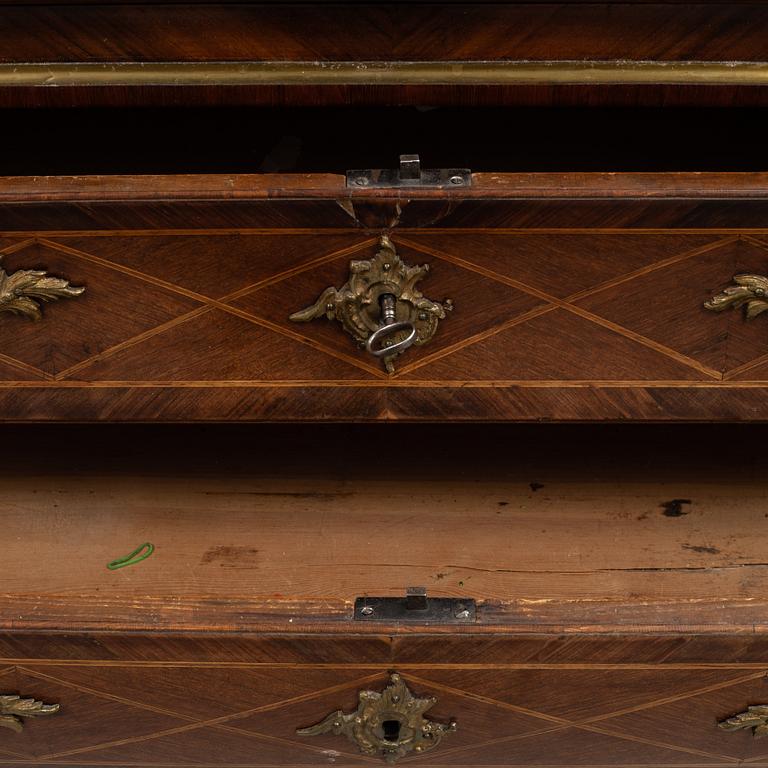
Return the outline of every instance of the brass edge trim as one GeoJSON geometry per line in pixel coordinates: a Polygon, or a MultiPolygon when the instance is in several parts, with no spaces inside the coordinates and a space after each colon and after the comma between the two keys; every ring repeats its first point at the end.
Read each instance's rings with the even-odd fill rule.
{"type": "Polygon", "coordinates": [[[247,62],[108,62],[84,63],[0,63],[0,87],[123,86],[180,86],[363,85],[533,85],[541,84],[732,85],[750,86],[768,85],[768,62],[707,62],[695,61],[673,62],[612,60],[608,61],[542,61],[348,62],[251,61],[247,62]]]}

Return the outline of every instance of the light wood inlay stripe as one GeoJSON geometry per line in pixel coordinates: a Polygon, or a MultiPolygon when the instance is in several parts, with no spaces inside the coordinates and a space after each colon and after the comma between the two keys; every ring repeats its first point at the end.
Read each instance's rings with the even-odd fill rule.
{"type": "MultiPolygon", "coordinates": [[[[430,247],[416,241],[408,240],[398,237],[396,241],[411,248],[455,264],[469,270],[506,284],[530,295],[541,299],[636,342],[648,347],[717,381],[722,381],[722,374],[677,351],[570,303],[570,299],[560,299],[530,285],[502,275],[461,258],[430,247]]],[[[416,370],[430,362],[430,358],[426,357],[400,370],[399,375],[416,370]]],[[[497,326],[489,336],[502,330],[497,326]]]]}

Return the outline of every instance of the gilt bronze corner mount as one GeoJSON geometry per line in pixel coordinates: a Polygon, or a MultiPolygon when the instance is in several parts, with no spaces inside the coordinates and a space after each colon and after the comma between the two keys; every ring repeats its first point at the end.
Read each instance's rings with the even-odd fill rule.
{"type": "Polygon", "coordinates": [[[435,748],[445,735],[456,730],[455,720],[445,724],[426,719],[423,714],[437,703],[435,698],[416,698],[398,673],[391,673],[390,684],[381,692],[366,690],[358,692],[359,702],[356,712],[346,713],[340,710],[332,713],[316,725],[296,730],[298,735],[313,736],[328,733],[346,736],[365,755],[377,755],[392,763],[412,753],[420,754],[435,748]]]}
{"type": "Polygon", "coordinates": [[[38,321],[42,318],[41,303],[53,301],[63,298],[73,298],[79,296],[85,291],[84,287],[71,286],[67,280],[50,276],[43,270],[19,270],[9,274],[0,265],[0,313],[7,312],[24,316],[34,321],[38,321]]]}
{"type": "Polygon", "coordinates": [[[704,304],[706,309],[719,312],[731,307],[736,308],[745,307],[745,314],[747,319],[751,319],[768,310],[768,277],[750,274],[740,274],[734,276],[732,284],[704,304]]]}
{"type": "Polygon", "coordinates": [[[751,729],[754,737],[759,738],[768,735],[768,705],[755,705],[749,707],[744,711],[733,716],[718,722],[718,727],[724,730],[731,731],[751,729]]]}
{"type": "Polygon", "coordinates": [[[294,322],[307,322],[323,316],[338,320],[346,331],[369,353],[382,360],[387,371],[394,374],[394,359],[410,347],[426,344],[436,333],[439,323],[454,306],[449,298],[441,303],[425,298],[415,285],[429,272],[429,265],[409,266],[402,262],[389,238],[385,235],[380,238],[378,251],[372,259],[351,261],[349,279],[340,289],[329,287],[324,290],[314,304],[291,315],[289,319],[294,322]]]}
{"type": "Polygon", "coordinates": [[[0,727],[8,728],[18,733],[22,731],[24,726],[24,718],[56,714],[60,708],[60,704],[46,704],[33,698],[24,698],[18,695],[0,695],[0,727]]]}

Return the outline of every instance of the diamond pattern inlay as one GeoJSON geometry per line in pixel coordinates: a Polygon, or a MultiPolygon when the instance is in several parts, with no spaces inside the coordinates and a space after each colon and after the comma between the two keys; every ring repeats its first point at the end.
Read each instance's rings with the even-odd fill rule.
{"type": "Polygon", "coordinates": [[[33,759],[66,751],[87,748],[108,741],[147,735],[186,724],[186,720],[83,692],[47,679],[40,679],[20,669],[10,675],[2,676],[3,693],[14,693],[61,705],[60,713],[45,718],[29,719],[21,733],[0,733],[0,746],[6,746],[15,753],[33,759]]]}
{"type": "MultiPolygon", "coordinates": [[[[79,758],[90,763],[108,763],[122,765],[134,763],[169,763],[173,765],[238,765],[243,766],[274,765],[310,765],[319,763],[322,759],[321,753],[310,747],[304,747],[267,739],[243,732],[234,732],[228,729],[207,727],[194,727],[179,733],[158,736],[136,742],[121,744],[81,754],[79,758]]],[[[335,760],[336,764],[360,763],[356,757],[350,756],[345,759],[340,755],[335,760]]]]}
{"type": "Polygon", "coordinates": [[[668,259],[717,242],[721,236],[669,233],[657,234],[572,234],[568,233],[546,234],[526,234],[450,233],[430,234],[409,233],[407,239],[490,270],[562,298],[668,259]]]}
{"type": "Polygon", "coordinates": [[[634,380],[646,378],[688,380],[703,379],[704,375],[692,368],[638,342],[562,309],[557,309],[467,346],[404,375],[405,379],[450,380],[478,379],[483,380],[534,379],[539,380],[634,380]],[[595,354],[585,354],[583,339],[590,339],[595,354]]]}
{"type": "MultiPolygon", "coordinates": [[[[415,674],[403,673],[414,693],[438,698],[429,715],[442,722],[456,717],[460,728],[432,759],[419,759],[422,765],[705,765],[733,760],[768,759],[768,746],[745,732],[727,733],[716,727],[717,720],[765,698],[765,675],[756,670],[705,668],[666,669],[661,665],[647,669],[505,669],[420,668],[415,674]]],[[[28,759],[56,759],[85,764],[261,765],[314,764],[332,754],[337,765],[368,764],[377,760],[356,755],[354,747],[327,733],[308,742],[294,732],[338,709],[354,710],[359,690],[382,688],[389,678],[384,670],[372,675],[346,667],[309,669],[116,667],[43,667],[39,673],[7,670],[2,680],[29,695],[62,702],[62,714],[29,731],[36,737],[0,745],[28,759]],[[159,705],[180,715],[157,711],[159,705]]]]}
{"type": "Polygon", "coordinates": [[[297,697],[305,697],[313,691],[320,691],[360,678],[359,670],[344,669],[324,670],[304,670],[300,676],[290,676],[280,669],[204,668],[181,668],[167,667],[147,673],[146,669],[138,667],[53,667],[46,667],[45,673],[65,683],[74,684],[109,694],[119,691],[121,697],[193,718],[208,719],[271,705],[297,697]]]}
{"type": "Polygon", "coordinates": [[[741,760],[760,758],[768,759],[768,741],[754,738],[750,730],[730,732],[717,728],[718,721],[744,710],[749,705],[768,701],[768,681],[762,676],[756,679],[674,701],[613,718],[601,725],[607,730],[638,736],[653,733],[656,738],[677,745],[741,760]]]}
{"type": "Polygon", "coordinates": [[[77,378],[83,380],[195,381],[214,380],[247,381],[251,380],[358,379],[372,376],[354,366],[281,334],[220,310],[215,309],[154,335],[139,344],[118,351],[86,366],[77,372],[77,378]]]}
{"type": "Polygon", "coordinates": [[[509,671],[491,670],[431,670],[421,677],[515,706],[575,722],[608,715],[612,713],[647,705],[661,699],[690,695],[708,687],[742,679],[746,674],[741,670],[668,670],[661,674],[656,670],[599,670],[523,669],[509,671]],[[564,691],[574,691],[589,690],[591,695],[585,697],[564,695],[564,691]]]}
{"type": "Polygon", "coordinates": [[[214,235],[137,236],[61,238],[63,244],[179,286],[211,298],[219,298],[321,257],[356,246],[371,239],[357,233],[340,235],[319,233],[308,234],[271,234],[260,236],[234,234],[214,235]]]}
{"type": "MultiPolygon", "coordinates": [[[[408,265],[430,264],[430,272],[419,287],[431,300],[440,301],[450,297],[456,308],[440,324],[439,330],[427,346],[410,348],[398,361],[399,369],[439,350],[500,325],[544,303],[541,299],[531,296],[505,284],[489,279],[431,255],[401,245],[395,238],[398,253],[408,265]]],[[[287,320],[292,312],[312,304],[325,286],[342,286],[349,276],[349,257],[342,257],[324,265],[247,294],[231,303],[236,306],[288,330],[296,331],[296,325],[287,320]]],[[[355,355],[365,362],[376,362],[334,323],[319,319],[301,328],[304,333],[339,353],[355,355]]]]}
{"type": "Polygon", "coordinates": [[[768,333],[762,323],[746,323],[739,312],[712,313],[704,310],[703,303],[731,283],[734,274],[745,272],[765,274],[768,269],[768,250],[751,242],[740,240],[707,251],[689,259],[641,276],[615,287],[603,290],[577,302],[579,306],[692,358],[720,372],[726,372],[762,356],[768,349],[768,333]]]}
{"type": "MultiPolygon", "coordinates": [[[[461,725],[448,741],[441,744],[439,753],[444,753],[450,749],[474,745],[508,734],[522,735],[551,729],[557,725],[546,719],[498,707],[491,703],[470,700],[460,695],[435,688],[427,682],[412,679],[405,673],[404,678],[414,694],[421,698],[434,696],[438,702],[429,710],[428,718],[445,723],[456,717],[461,725]]],[[[390,682],[388,676],[382,675],[377,679],[309,700],[287,705],[278,711],[257,713],[245,718],[232,721],[231,727],[261,734],[269,734],[300,744],[310,743],[325,749],[350,750],[349,744],[330,733],[313,736],[311,742],[296,733],[296,728],[312,725],[335,710],[355,711],[358,704],[358,691],[362,689],[380,691],[390,682]]]]}
{"type": "MultiPolygon", "coordinates": [[[[408,350],[389,386],[413,380],[483,382],[600,380],[622,382],[716,381],[725,372],[735,379],[761,379],[768,368],[765,323],[745,323],[737,313],[707,313],[702,302],[729,282],[735,272],[768,270],[768,246],[755,239],[704,233],[407,233],[393,239],[406,262],[431,264],[428,292],[435,299],[452,298],[456,307],[427,346],[408,350]]],[[[300,327],[288,320],[290,313],[314,300],[323,287],[344,283],[350,260],[376,251],[372,237],[352,231],[345,234],[278,233],[125,235],[60,237],[56,242],[8,241],[7,268],[42,266],[88,289],[78,302],[46,306],[44,323],[34,325],[0,318],[0,381],[35,381],[46,375],[75,381],[210,382],[214,386],[243,381],[330,381],[384,379],[376,362],[333,323],[320,320],[300,327]],[[233,309],[223,313],[221,301],[233,309]]]]}
{"type": "Polygon", "coordinates": [[[684,764],[705,764],[723,762],[720,758],[710,758],[669,748],[575,728],[565,728],[554,732],[501,742],[477,748],[445,753],[439,757],[439,764],[460,766],[493,765],[507,766],[518,765],[566,766],[636,766],[640,765],[669,766],[684,764]]]}
{"type": "Polygon", "coordinates": [[[51,374],[56,374],[119,343],[197,308],[201,304],[189,298],[43,245],[32,244],[3,257],[3,264],[8,272],[20,269],[44,269],[51,275],[68,279],[72,284],[86,287],[85,293],[76,300],[45,305],[43,321],[36,323],[21,318],[4,315],[0,320],[0,350],[7,355],[51,374]]]}

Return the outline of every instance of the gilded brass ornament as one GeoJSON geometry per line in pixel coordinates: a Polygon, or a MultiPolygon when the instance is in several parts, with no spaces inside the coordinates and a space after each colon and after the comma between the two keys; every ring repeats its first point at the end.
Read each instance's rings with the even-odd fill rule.
{"type": "Polygon", "coordinates": [[[189,61],[142,61],[42,63],[11,62],[0,64],[0,87],[44,87],[123,86],[135,87],[158,86],[226,86],[355,85],[359,86],[406,85],[636,85],[763,86],[768,84],[768,64],[764,61],[631,61],[626,59],[604,60],[544,60],[472,61],[467,59],[446,61],[189,61]]]}
{"type": "Polygon", "coordinates": [[[729,286],[725,290],[708,301],[704,305],[707,309],[715,311],[722,311],[730,307],[737,308],[745,306],[745,314],[747,319],[751,319],[768,310],[768,277],[744,274],[734,276],[734,285],[729,286]]]}
{"type": "Polygon", "coordinates": [[[718,726],[723,729],[729,731],[733,731],[752,728],[753,736],[759,738],[768,735],[768,705],[757,705],[753,706],[749,706],[747,710],[729,718],[719,722],[718,726]]]}
{"type": "Polygon", "coordinates": [[[45,704],[32,698],[23,698],[18,695],[0,695],[0,727],[8,728],[18,733],[23,730],[24,722],[23,718],[56,714],[60,708],[60,704],[45,704]]]}
{"type": "Polygon", "coordinates": [[[45,271],[35,270],[18,270],[10,275],[0,266],[0,313],[7,312],[22,315],[34,321],[39,321],[42,317],[40,303],[57,300],[61,298],[73,298],[82,294],[86,288],[71,286],[67,280],[48,276],[45,271]]]}
{"type": "Polygon", "coordinates": [[[417,290],[416,285],[429,272],[429,265],[409,266],[402,262],[389,238],[385,235],[380,238],[379,250],[373,259],[351,261],[349,280],[339,289],[332,287],[326,288],[314,304],[291,315],[289,319],[294,322],[307,322],[323,316],[338,320],[349,334],[370,353],[382,360],[387,371],[394,374],[394,359],[412,345],[418,346],[427,343],[435,334],[439,322],[453,306],[450,300],[439,303],[426,298],[417,290]]]}
{"type": "Polygon", "coordinates": [[[329,733],[346,736],[365,755],[377,755],[383,757],[387,763],[394,763],[400,758],[412,753],[420,754],[429,751],[438,745],[445,734],[455,731],[457,727],[455,721],[444,724],[425,719],[423,714],[437,703],[435,698],[418,699],[412,694],[399,674],[392,673],[391,682],[381,693],[373,691],[359,691],[359,708],[354,712],[346,714],[340,710],[331,714],[317,725],[297,730],[297,734],[311,736],[329,733]]]}

